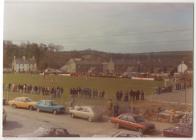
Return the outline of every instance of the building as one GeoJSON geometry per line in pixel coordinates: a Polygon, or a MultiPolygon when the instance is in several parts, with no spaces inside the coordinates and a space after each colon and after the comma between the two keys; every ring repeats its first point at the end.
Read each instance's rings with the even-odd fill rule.
{"type": "Polygon", "coordinates": [[[66,64],[62,67],[59,69],[61,70],[68,73],[95,73],[93,74],[97,73],[98,75],[98,73],[107,72],[112,73],[114,70],[114,63],[111,61],[107,63],[105,63],[89,60],[73,59],[69,59],[71,60],[68,60],[66,64]]]}
{"type": "Polygon", "coordinates": [[[178,65],[177,70],[178,73],[185,73],[183,72],[187,71],[188,67],[186,64],[185,65],[183,60],[182,63],[178,65]]]}
{"type": "Polygon", "coordinates": [[[17,72],[36,72],[37,70],[37,66],[36,61],[34,55],[32,58],[28,59],[27,60],[25,56],[21,57],[23,58],[19,58],[17,59],[14,55],[14,58],[12,62],[12,71],[17,72]]]}
{"type": "Polygon", "coordinates": [[[108,62],[106,62],[102,63],[103,67],[103,72],[106,73],[114,73],[115,71],[115,65],[112,59],[108,62]]]}

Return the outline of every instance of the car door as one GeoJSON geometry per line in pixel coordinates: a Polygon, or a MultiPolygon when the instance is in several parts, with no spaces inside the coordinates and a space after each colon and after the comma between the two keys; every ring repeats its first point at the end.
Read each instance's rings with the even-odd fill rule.
{"type": "Polygon", "coordinates": [[[119,126],[123,127],[127,127],[127,118],[128,120],[127,115],[122,115],[118,117],[120,118],[118,120],[119,126]]]}
{"type": "Polygon", "coordinates": [[[128,119],[126,127],[133,130],[137,130],[138,126],[133,116],[128,116],[128,118],[126,119],[128,119]]]}
{"type": "Polygon", "coordinates": [[[21,102],[21,106],[24,108],[28,108],[28,103],[27,98],[22,98],[21,102]]]}
{"type": "Polygon", "coordinates": [[[44,107],[45,101],[40,101],[37,106],[40,110],[45,111],[44,107]]]}
{"type": "Polygon", "coordinates": [[[44,111],[51,112],[52,108],[51,103],[49,102],[44,101],[46,102],[43,104],[43,107],[44,111]]]}
{"type": "Polygon", "coordinates": [[[78,117],[85,118],[85,113],[86,115],[85,110],[83,107],[80,107],[76,112],[76,114],[78,117]]]}
{"type": "Polygon", "coordinates": [[[83,117],[84,118],[88,118],[93,116],[89,113],[92,113],[89,111],[92,111],[88,108],[83,108],[82,112],[83,111],[82,113],[83,117]]]}
{"type": "Polygon", "coordinates": [[[16,106],[20,108],[23,108],[23,99],[21,98],[17,98],[15,101],[16,106]]]}

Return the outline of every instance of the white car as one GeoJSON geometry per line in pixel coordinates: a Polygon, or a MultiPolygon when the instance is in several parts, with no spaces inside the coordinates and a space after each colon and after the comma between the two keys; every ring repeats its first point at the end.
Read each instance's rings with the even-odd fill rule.
{"type": "Polygon", "coordinates": [[[76,117],[82,118],[85,119],[89,119],[87,120],[91,122],[102,118],[102,113],[98,108],[90,106],[75,106],[75,107],[69,110],[69,112],[73,118],[76,117]]]}

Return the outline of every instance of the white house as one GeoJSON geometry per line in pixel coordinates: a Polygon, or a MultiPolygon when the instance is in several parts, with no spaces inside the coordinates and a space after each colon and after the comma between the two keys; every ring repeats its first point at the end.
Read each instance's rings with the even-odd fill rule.
{"type": "Polygon", "coordinates": [[[37,71],[37,65],[35,59],[34,55],[30,60],[29,58],[28,61],[24,55],[22,58],[20,58],[16,59],[15,55],[14,58],[12,62],[12,71],[17,72],[33,72],[37,71]]]}
{"type": "Polygon", "coordinates": [[[188,67],[186,64],[185,65],[183,60],[182,63],[178,65],[177,70],[178,73],[185,73],[183,72],[187,71],[188,67]]]}

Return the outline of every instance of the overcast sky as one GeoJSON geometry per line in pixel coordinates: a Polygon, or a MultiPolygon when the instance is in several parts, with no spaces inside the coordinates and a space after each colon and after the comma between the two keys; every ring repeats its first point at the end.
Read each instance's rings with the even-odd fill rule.
{"type": "Polygon", "coordinates": [[[81,50],[90,48],[96,50],[111,52],[129,53],[142,52],[172,51],[185,50],[193,50],[193,4],[152,4],[120,3],[88,3],[54,2],[6,2],[4,9],[4,40],[11,40],[15,42],[23,42],[27,41],[41,43],[52,43],[62,45],[64,46],[64,50],[81,50]]]}

